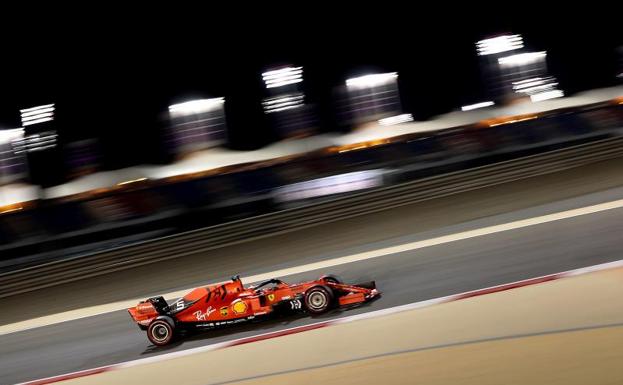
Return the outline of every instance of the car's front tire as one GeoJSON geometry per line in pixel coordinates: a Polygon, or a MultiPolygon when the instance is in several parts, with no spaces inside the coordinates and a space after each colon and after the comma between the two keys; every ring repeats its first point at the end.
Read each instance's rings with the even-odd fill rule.
{"type": "Polygon", "coordinates": [[[304,299],[306,308],[309,313],[314,314],[321,314],[326,312],[331,309],[334,301],[333,294],[330,288],[324,286],[318,285],[320,286],[314,286],[306,291],[304,299]]]}

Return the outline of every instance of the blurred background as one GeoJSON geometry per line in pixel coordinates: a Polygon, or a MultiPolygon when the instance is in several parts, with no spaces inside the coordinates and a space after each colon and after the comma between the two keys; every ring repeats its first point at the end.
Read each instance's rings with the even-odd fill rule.
{"type": "Polygon", "coordinates": [[[84,18],[73,29],[85,31],[85,39],[74,39],[54,28],[47,37],[7,43],[5,56],[20,58],[5,63],[6,79],[0,101],[1,186],[0,245],[2,269],[36,260],[111,247],[278,210],[344,194],[540,152],[618,134],[622,116],[618,101],[622,71],[621,36],[605,22],[585,29],[586,20],[557,23],[544,14],[456,22],[447,31],[406,22],[405,17],[391,11],[385,20],[383,12],[373,19],[356,21],[354,16],[319,32],[313,26],[322,19],[301,20],[286,16],[242,26],[188,23],[185,28],[152,29],[125,34],[129,20],[121,20],[119,30],[84,18]]]}
{"type": "Polygon", "coordinates": [[[278,376],[316,370],[334,373],[351,362],[356,369],[320,381],[409,383],[413,372],[446,383],[534,383],[560,376],[560,383],[621,383],[623,316],[616,302],[623,294],[620,246],[623,174],[623,37],[619,4],[569,4],[552,11],[530,4],[469,5],[466,10],[448,3],[438,12],[381,3],[299,8],[283,4],[238,4],[234,12],[223,12],[215,5],[183,5],[183,10],[156,3],[136,7],[54,8],[66,21],[41,6],[18,13],[19,29],[0,22],[2,55],[0,106],[0,308],[0,383],[14,383],[154,357],[139,377],[101,377],[106,383],[231,383],[241,380],[293,383],[278,376]],[[221,282],[238,273],[247,285],[274,276],[296,283],[327,274],[340,275],[347,282],[376,281],[383,297],[365,306],[315,317],[301,315],[195,336],[160,350],[149,344],[125,311],[139,299],[162,294],[170,302],[194,287],[221,282]],[[229,350],[210,351],[211,344],[312,327],[320,323],[328,328],[229,350]],[[210,356],[197,362],[172,361],[172,370],[156,361],[193,347],[210,356]],[[444,301],[491,293],[490,286],[506,292],[449,305],[444,301]],[[526,291],[508,289],[528,283],[549,282],[526,291]],[[397,313],[406,304],[421,310],[397,313]],[[372,360],[387,357],[379,370],[372,360]],[[240,354],[240,366],[226,354],[240,354]],[[419,309],[422,301],[437,305],[419,309]],[[459,355],[454,349],[475,349],[459,355]]]}

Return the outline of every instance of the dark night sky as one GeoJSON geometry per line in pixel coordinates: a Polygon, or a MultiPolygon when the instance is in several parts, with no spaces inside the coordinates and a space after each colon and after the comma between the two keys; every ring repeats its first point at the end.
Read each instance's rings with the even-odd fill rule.
{"type": "MultiPolygon", "coordinates": [[[[221,17],[203,10],[199,13],[137,20],[134,16],[96,19],[85,16],[60,28],[57,23],[47,23],[29,35],[4,34],[0,41],[4,51],[2,89],[0,100],[0,127],[15,127],[18,123],[18,109],[42,103],[57,102],[57,125],[63,141],[96,136],[104,145],[104,163],[109,168],[162,160],[157,147],[157,117],[170,103],[194,96],[225,96],[229,104],[228,117],[232,147],[243,149],[257,147],[272,139],[260,122],[261,71],[272,64],[291,63],[303,66],[308,96],[325,110],[330,110],[330,91],[347,77],[371,69],[399,72],[404,109],[420,120],[484,98],[474,45],[474,41],[489,35],[506,32],[521,33],[529,49],[547,50],[550,73],[558,78],[566,93],[615,84],[617,62],[615,48],[623,43],[619,9],[606,9],[573,17],[544,15],[541,19],[523,15],[453,21],[440,14],[407,13],[389,7],[386,12],[373,12],[356,16],[343,12],[327,17],[328,11],[311,13],[308,20],[302,20],[303,10],[290,17],[279,15],[240,18],[233,14],[221,17]]],[[[331,121],[325,118],[325,130],[332,129],[331,121]]]]}

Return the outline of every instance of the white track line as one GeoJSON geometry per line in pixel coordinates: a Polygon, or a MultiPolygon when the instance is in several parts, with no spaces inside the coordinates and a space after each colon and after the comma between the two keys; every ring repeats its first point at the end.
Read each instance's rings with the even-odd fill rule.
{"type": "Polygon", "coordinates": [[[623,260],[611,262],[547,275],[499,285],[465,292],[369,312],[285,329],[198,347],[159,355],[151,357],[127,361],[114,364],[60,375],[22,383],[16,385],[40,385],[54,383],[80,377],[84,377],[104,372],[164,361],[187,356],[198,353],[206,352],[265,340],[335,325],[344,324],[366,319],[376,318],[407,311],[470,298],[542,283],[564,278],[623,267],[623,260]]]}
{"type": "MultiPolygon", "coordinates": [[[[387,256],[398,253],[420,249],[483,236],[519,229],[571,218],[598,213],[623,207],[623,199],[613,201],[531,218],[465,231],[443,236],[378,249],[322,261],[250,276],[243,278],[247,282],[255,282],[277,277],[282,277],[345,264],[387,256]]],[[[102,314],[131,307],[144,298],[137,298],[128,300],[89,307],[36,318],[0,326],[0,335],[12,333],[102,314]]],[[[167,299],[178,298],[186,294],[191,288],[162,294],[167,299]]],[[[215,284],[215,281],[204,285],[215,284]]]]}

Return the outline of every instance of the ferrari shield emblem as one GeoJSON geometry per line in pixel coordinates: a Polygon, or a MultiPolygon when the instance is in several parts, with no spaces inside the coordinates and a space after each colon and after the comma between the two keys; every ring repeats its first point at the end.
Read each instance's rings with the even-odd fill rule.
{"type": "Polygon", "coordinates": [[[275,297],[275,295],[273,294],[268,294],[268,296],[267,296],[269,300],[270,301],[274,301],[275,297]]]}
{"type": "Polygon", "coordinates": [[[227,316],[228,314],[228,307],[225,306],[220,309],[220,312],[221,316],[227,316]]]}

